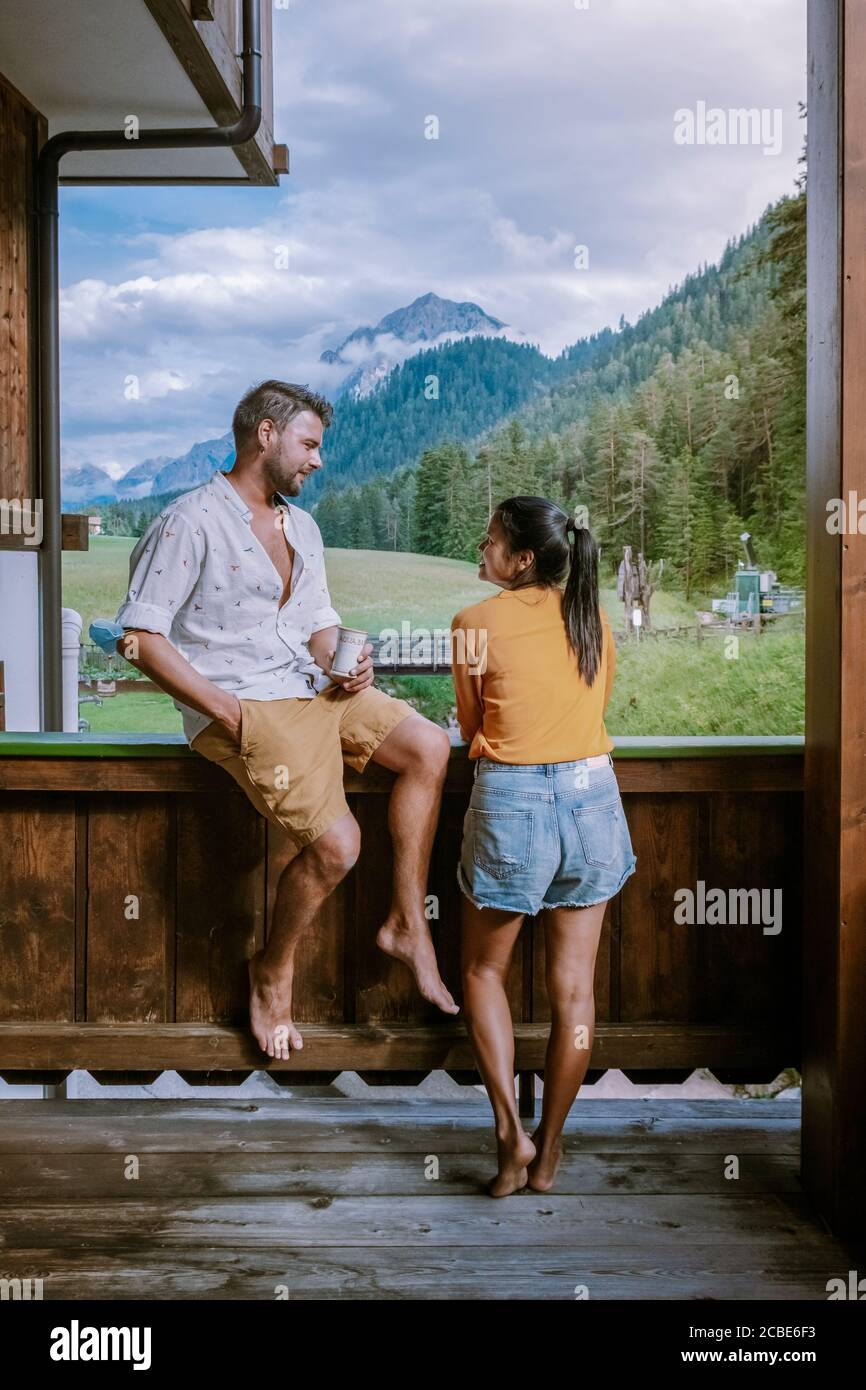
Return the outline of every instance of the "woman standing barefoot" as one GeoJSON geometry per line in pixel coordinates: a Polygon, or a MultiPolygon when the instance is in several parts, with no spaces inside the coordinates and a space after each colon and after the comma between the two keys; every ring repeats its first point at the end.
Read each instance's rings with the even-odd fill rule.
{"type": "Polygon", "coordinates": [[[544,498],[517,496],[498,504],[481,544],[480,574],[501,592],[458,613],[452,624],[452,660],[459,724],[475,766],[475,782],[465,821],[458,880],[462,891],[462,964],[466,1021],[476,1061],[494,1110],[500,1169],[488,1188],[492,1196],[506,1196],[526,1185],[547,1192],[554,1182],[564,1122],[588,1068],[594,1034],[594,967],[605,907],[636,867],[603,719],[613,683],[615,652],[611,629],[598,604],[597,547],[588,530],[579,526],[556,504],[544,498]],[[546,1058],[541,1122],[531,1139],[524,1133],[515,1104],[513,1027],[505,983],[514,946],[525,916],[544,911],[547,989],[552,1020],[546,1058]]]}

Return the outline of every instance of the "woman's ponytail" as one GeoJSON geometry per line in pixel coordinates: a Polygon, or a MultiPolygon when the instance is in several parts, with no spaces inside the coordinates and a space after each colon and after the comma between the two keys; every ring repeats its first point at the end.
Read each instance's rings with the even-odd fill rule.
{"type": "Polygon", "coordinates": [[[603,636],[599,605],[597,546],[589,530],[569,518],[566,524],[566,536],[571,538],[570,563],[563,596],[563,613],[568,641],[577,658],[579,671],[586,684],[592,686],[601,667],[603,636]]]}

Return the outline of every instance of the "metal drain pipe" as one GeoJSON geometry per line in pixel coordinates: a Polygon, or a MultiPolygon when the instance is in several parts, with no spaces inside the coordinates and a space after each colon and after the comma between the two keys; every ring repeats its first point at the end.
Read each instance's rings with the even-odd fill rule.
{"type": "Polygon", "coordinates": [[[140,133],[135,140],[128,140],[123,130],[59,132],[48,140],[39,154],[37,169],[38,220],[39,438],[43,535],[39,564],[42,695],[41,724],[43,731],[63,731],[61,617],[62,581],[60,438],[59,289],[59,162],[68,151],[200,148],[241,145],[254,137],[261,123],[261,0],[243,0],[242,60],[243,64],[243,106],[239,120],[228,126],[210,128],[162,129],[140,133]]]}

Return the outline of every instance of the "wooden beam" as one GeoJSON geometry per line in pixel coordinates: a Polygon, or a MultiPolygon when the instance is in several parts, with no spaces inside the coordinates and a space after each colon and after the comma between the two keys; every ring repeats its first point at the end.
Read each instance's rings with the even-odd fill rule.
{"type": "Polygon", "coordinates": [[[87,514],[81,513],[61,514],[61,525],[62,547],[63,551],[89,551],[89,519],[87,514]]]}
{"type": "MultiPolygon", "coordinates": [[[[36,449],[36,341],[35,326],[36,280],[34,196],[36,153],[45,135],[46,122],[13,87],[0,76],[0,264],[3,268],[0,302],[0,499],[39,497],[36,449]]],[[[8,537],[0,536],[0,547],[5,548],[8,537]]]]}
{"type": "MultiPolygon", "coordinates": [[[[212,791],[228,793],[234,786],[219,767],[183,745],[175,745],[171,750],[150,748],[151,741],[142,740],[141,756],[135,756],[133,744],[129,757],[5,755],[6,740],[0,744],[0,790],[13,791],[67,792],[71,791],[166,792],[212,791]]],[[[802,788],[802,757],[679,759],[626,760],[616,764],[619,786],[624,794],[633,793],[788,792],[795,794],[802,788]]],[[[344,782],[347,793],[379,793],[391,785],[393,774],[371,762],[362,775],[347,767],[344,782]]],[[[472,786],[473,770],[464,746],[453,747],[445,790],[467,790],[472,786]]],[[[66,735],[70,747],[76,738],[79,751],[87,751],[86,736],[66,735]]],[[[20,735],[20,747],[26,747],[27,735],[20,735]]]]}
{"type": "Polygon", "coordinates": [[[866,11],[859,0],[812,0],[809,6],[808,116],[809,120],[808,210],[807,497],[808,604],[806,624],[805,875],[803,1034],[803,1183],[836,1235],[854,1240],[866,1239],[866,1195],[861,1178],[866,1165],[866,1127],[863,1110],[863,1076],[866,1065],[866,1009],[862,1008],[866,961],[866,692],[861,657],[866,643],[866,539],[854,530],[842,535],[827,532],[828,502],[866,496],[866,457],[862,444],[866,418],[866,375],[862,347],[866,324],[866,277],[861,259],[866,227],[866,11]]]}
{"type": "MultiPolygon", "coordinates": [[[[62,550],[80,552],[89,550],[89,534],[88,515],[81,513],[61,514],[62,550]]],[[[39,551],[40,545],[28,544],[24,536],[13,532],[6,533],[0,530],[0,551],[39,551]]]]}
{"type": "MultiPolygon", "coordinates": [[[[366,1070],[411,1071],[439,1069],[475,1071],[473,1056],[464,1027],[446,1022],[434,1025],[405,1024],[329,1025],[300,1023],[305,1045],[302,1054],[287,1062],[273,1062],[264,1056],[246,1029],[206,1024],[125,1023],[106,1024],[25,1023],[0,1025],[0,1072],[59,1069],[146,1071],[170,1069],[315,1071],[366,1070]]],[[[797,1061],[797,1042],[776,1029],[715,1026],[617,1023],[597,1025],[592,1056],[592,1070],[615,1066],[632,1070],[680,1069],[693,1066],[697,1054],[708,1067],[749,1067],[759,1071],[797,1061]]],[[[515,1024],[516,1070],[543,1069],[549,1024],[515,1024]]]]}
{"type": "MultiPolygon", "coordinates": [[[[205,23],[199,29],[182,0],[145,0],[146,5],[174,52],[178,60],[216,123],[224,126],[238,119],[242,106],[242,70],[237,57],[234,32],[227,33],[233,6],[222,4],[214,15],[215,23],[205,23]]],[[[277,182],[273,167],[273,137],[264,94],[273,81],[269,23],[264,22],[271,6],[264,4],[262,30],[263,62],[263,120],[257,135],[233,151],[253,184],[273,184],[277,182]]]]}

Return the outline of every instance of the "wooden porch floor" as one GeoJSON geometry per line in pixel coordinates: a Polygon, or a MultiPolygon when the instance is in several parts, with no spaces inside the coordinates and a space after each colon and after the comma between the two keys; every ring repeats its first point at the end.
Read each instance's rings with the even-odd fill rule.
{"type": "Polygon", "coordinates": [[[44,1299],[274,1299],[282,1285],[291,1299],[572,1299],[581,1284],[592,1299],[826,1299],[826,1280],[857,1267],[855,1257],[828,1235],[810,1209],[798,1179],[800,1105],[783,1101],[579,1101],[571,1114],[557,1192],[548,1196],[527,1192],[496,1202],[482,1191],[493,1170],[494,1144],[487,1102],[365,1101],[292,1097],[279,1101],[7,1101],[0,1104],[0,1277],[43,1278],[44,1299]],[[739,1178],[725,1179],[733,1154],[739,1161],[739,1178]]]}

